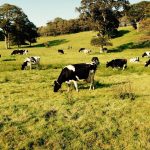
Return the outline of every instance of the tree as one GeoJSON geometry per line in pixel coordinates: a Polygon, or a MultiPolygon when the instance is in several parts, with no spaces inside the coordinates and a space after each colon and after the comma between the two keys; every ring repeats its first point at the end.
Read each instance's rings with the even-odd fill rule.
{"type": "Polygon", "coordinates": [[[2,31],[0,29],[0,41],[4,41],[4,36],[2,31]]]}
{"type": "Polygon", "coordinates": [[[18,47],[25,43],[25,41],[28,41],[31,45],[31,42],[36,40],[37,34],[37,30],[34,24],[30,22],[27,16],[28,15],[25,15],[21,8],[17,7],[18,6],[7,4],[3,4],[5,5],[0,6],[0,27],[2,30],[3,34],[5,37],[5,41],[6,49],[8,49],[10,48],[10,44],[17,44],[18,46],[18,47]]]}
{"type": "Polygon", "coordinates": [[[80,17],[82,18],[86,18],[90,23],[91,21],[94,30],[98,31],[99,38],[98,39],[100,40],[105,39],[106,35],[107,36],[111,38],[112,34],[119,26],[119,22],[118,17],[119,19],[120,14],[119,10],[123,9],[127,8],[125,7],[130,3],[126,0],[118,0],[114,1],[110,0],[82,0],[81,2],[81,6],[78,8],[77,9],[80,13],[80,17]]]}
{"type": "Polygon", "coordinates": [[[103,53],[104,47],[105,46],[112,46],[112,43],[108,40],[111,40],[106,36],[104,37],[100,37],[92,38],[91,43],[91,45],[98,46],[99,47],[100,45],[100,53],[103,53]]]}
{"type": "Polygon", "coordinates": [[[128,9],[127,15],[131,22],[131,24],[134,28],[135,30],[136,28],[138,32],[139,30],[139,24],[143,19],[148,18],[150,17],[150,2],[146,1],[141,1],[143,2],[140,2],[136,4],[131,5],[129,11],[128,9]]]}

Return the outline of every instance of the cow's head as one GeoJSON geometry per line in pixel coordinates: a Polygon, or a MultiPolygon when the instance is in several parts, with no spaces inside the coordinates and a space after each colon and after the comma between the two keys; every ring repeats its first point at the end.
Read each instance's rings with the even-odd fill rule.
{"type": "Polygon", "coordinates": [[[142,55],[142,57],[146,56],[146,55],[145,51],[142,55]]]}
{"type": "Polygon", "coordinates": [[[150,60],[149,60],[145,62],[145,67],[148,67],[150,63],[150,60]]]}
{"type": "Polygon", "coordinates": [[[58,83],[58,81],[54,81],[54,92],[59,92],[57,91],[61,88],[61,84],[58,83]]]}
{"type": "Polygon", "coordinates": [[[110,63],[108,61],[106,64],[107,69],[110,65],[110,63]]]}
{"type": "Polygon", "coordinates": [[[100,65],[98,64],[100,63],[98,57],[93,57],[91,61],[95,63],[96,65],[100,65]]]}
{"type": "Polygon", "coordinates": [[[29,62],[26,61],[24,62],[23,63],[21,69],[22,70],[23,70],[27,67],[27,63],[29,62]]]}

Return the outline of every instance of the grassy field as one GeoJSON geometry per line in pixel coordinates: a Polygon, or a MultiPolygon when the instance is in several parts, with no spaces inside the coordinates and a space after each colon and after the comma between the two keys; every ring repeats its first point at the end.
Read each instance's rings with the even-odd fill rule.
{"type": "Polygon", "coordinates": [[[150,50],[147,48],[130,49],[132,44],[139,41],[142,36],[130,27],[120,28],[120,32],[121,36],[112,40],[113,46],[108,47],[110,53],[99,54],[99,49],[90,45],[90,39],[97,33],[93,32],[85,32],[74,34],[52,37],[39,38],[37,42],[30,48],[21,48],[30,50],[28,56],[41,56],[41,65],[39,69],[27,70],[21,71],[21,64],[27,56],[10,56],[11,52],[15,49],[7,50],[4,49],[4,42],[0,42],[0,53],[2,56],[0,59],[0,150],[15,149],[42,149],[52,149],[57,150],[61,149],[74,150],[82,149],[101,150],[146,150],[150,149],[150,67],[144,67],[144,63],[149,58],[141,58],[142,52],[150,50]],[[89,62],[93,56],[97,56],[101,63],[97,70],[95,77],[95,84],[96,88],[93,92],[88,90],[89,86],[87,83],[79,82],[79,92],[77,93],[72,85],[72,90],[67,94],[67,87],[64,83],[59,93],[53,93],[53,82],[59,75],[62,68],[68,64],[89,62]],[[106,62],[115,58],[128,58],[128,67],[125,71],[119,70],[114,70],[105,67],[106,62]],[[87,55],[77,51],[82,47],[91,48],[93,53],[87,55]],[[129,58],[140,56],[140,62],[135,64],[129,62],[129,58]],[[57,49],[64,49],[65,54],[61,55],[57,53],[57,49]],[[43,43],[49,42],[50,47],[46,48],[43,43]],[[72,49],[68,50],[68,46],[72,46],[72,49]]]}

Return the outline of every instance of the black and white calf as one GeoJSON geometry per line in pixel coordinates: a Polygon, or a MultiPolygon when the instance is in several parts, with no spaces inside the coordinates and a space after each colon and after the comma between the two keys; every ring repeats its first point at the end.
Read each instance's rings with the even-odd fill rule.
{"type": "Polygon", "coordinates": [[[22,65],[21,69],[24,70],[28,67],[30,67],[30,71],[32,69],[32,65],[37,65],[39,68],[40,61],[40,57],[38,56],[31,56],[33,57],[29,57],[25,59],[22,65]]]}
{"type": "Polygon", "coordinates": [[[13,55],[17,55],[15,54],[24,55],[26,54],[27,56],[28,50],[15,50],[10,54],[13,55]]]}
{"type": "Polygon", "coordinates": [[[80,48],[79,51],[80,52],[82,52],[86,54],[91,52],[91,50],[89,49],[84,48],[80,48]]]}
{"type": "Polygon", "coordinates": [[[57,80],[58,81],[54,81],[54,92],[57,92],[61,87],[62,83],[66,82],[68,85],[68,90],[69,92],[69,88],[72,81],[73,82],[76,90],[78,93],[78,88],[77,81],[81,80],[85,80],[90,83],[90,87],[89,90],[93,89],[94,91],[94,77],[97,67],[97,63],[93,62],[88,64],[87,63],[75,64],[69,65],[64,67],[61,72],[57,80]]]}
{"type": "Polygon", "coordinates": [[[113,59],[115,60],[111,60],[111,61],[106,63],[106,67],[118,68],[122,68],[124,70],[127,66],[127,59],[113,59]]]}
{"type": "Polygon", "coordinates": [[[142,55],[142,57],[150,57],[150,51],[146,51],[148,52],[144,52],[142,55]]]}
{"type": "Polygon", "coordinates": [[[150,64],[150,58],[147,62],[146,60],[145,67],[148,67],[150,64]]]}
{"type": "Polygon", "coordinates": [[[58,53],[63,54],[64,54],[64,50],[60,49],[59,48],[58,53]]]}
{"type": "Polygon", "coordinates": [[[136,58],[132,58],[131,57],[130,62],[139,62],[140,58],[139,60],[139,57],[134,57],[136,58]]]}

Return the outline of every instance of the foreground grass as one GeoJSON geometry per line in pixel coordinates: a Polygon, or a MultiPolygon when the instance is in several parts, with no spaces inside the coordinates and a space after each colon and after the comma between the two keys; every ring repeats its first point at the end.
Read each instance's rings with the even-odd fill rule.
{"type": "Polygon", "coordinates": [[[134,56],[141,56],[142,52],[147,50],[146,48],[140,49],[122,49],[121,51],[117,51],[119,46],[132,42],[137,41],[138,38],[137,33],[130,28],[126,28],[131,32],[129,32],[123,36],[113,40],[113,47],[110,47],[110,50],[117,50],[111,53],[98,55],[98,49],[89,45],[90,37],[94,36],[94,32],[85,32],[71,35],[67,35],[56,37],[52,37],[39,39],[37,47],[29,48],[29,55],[37,55],[41,56],[41,66],[39,70],[38,69],[22,71],[20,70],[21,64],[26,56],[10,56],[10,52],[2,49],[0,51],[2,57],[0,60],[0,142],[0,149],[112,149],[116,150],[125,149],[150,149],[149,141],[150,139],[150,93],[149,95],[150,87],[150,73],[149,68],[144,68],[143,65],[147,58],[142,58],[139,64],[128,63],[128,67],[126,71],[117,70],[113,70],[110,68],[105,68],[106,61],[116,58],[126,58],[128,59],[134,56]],[[82,82],[79,85],[79,93],[75,92],[74,88],[68,93],[66,93],[67,86],[64,84],[58,93],[53,93],[53,82],[58,76],[62,68],[67,64],[85,62],[89,62],[93,56],[98,56],[101,63],[97,70],[95,78],[96,82],[96,90],[92,91],[88,90],[89,85],[82,82]],[[79,56],[78,49],[81,47],[88,47],[93,50],[90,55],[80,54],[79,56]],[[57,44],[47,48],[43,47],[41,43],[48,41],[55,41],[57,44]],[[57,48],[61,48],[65,49],[65,55],[61,55],[57,54],[57,48]],[[68,45],[72,45],[73,49],[69,50],[67,49],[68,45]]]}

